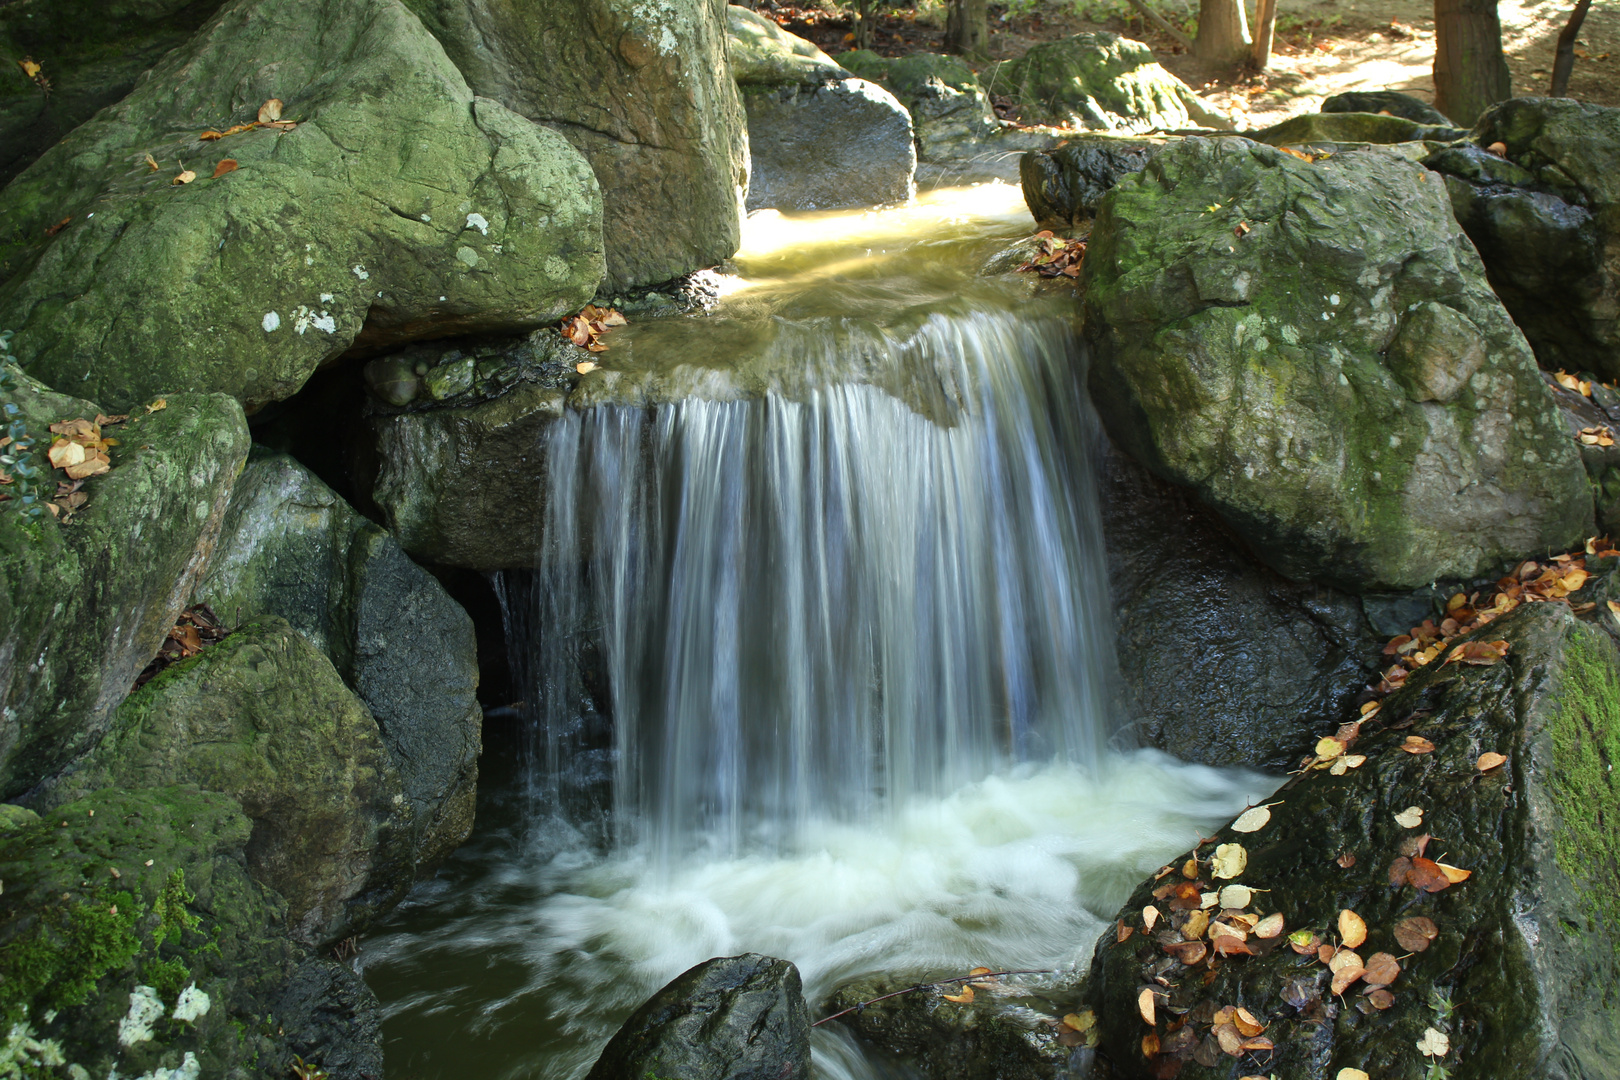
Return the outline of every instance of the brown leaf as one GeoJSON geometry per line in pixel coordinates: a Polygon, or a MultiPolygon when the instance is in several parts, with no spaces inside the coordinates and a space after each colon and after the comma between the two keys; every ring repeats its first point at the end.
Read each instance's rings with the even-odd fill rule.
{"type": "Polygon", "coordinates": [[[1367,928],[1363,919],[1356,913],[1349,909],[1342,909],[1339,914],[1338,921],[1339,934],[1344,945],[1352,949],[1357,948],[1366,941],[1367,933],[1367,928]]]}
{"type": "Polygon", "coordinates": [[[1199,866],[1198,861],[1194,858],[1190,858],[1184,862],[1181,871],[1183,877],[1189,879],[1196,879],[1199,875],[1199,866]]]}
{"type": "Polygon", "coordinates": [[[1409,858],[1419,857],[1425,854],[1427,845],[1432,838],[1430,834],[1425,833],[1417,836],[1409,837],[1403,840],[1400,846],[1400,854],[1409,858]]]}
{"type": "Polygon", "coordinates": [[[148,165],[151,171],[159,171],[160,165],[149,152],[144,157],[144,163],[148,165]]]}
{"type": "Polygon", "coordinates": [[[1134,927],[1127,925],[1123,919],[1118,920],[1116,943],[1122,943],[1132,936],[1134,932],[1134,927]]]}
{"type": "Polygon", "coordinates": [[[1208,947],[1201,941],[1194,940],[1163,945],[1164,951],[1173,956],[1180,962],[1188,966],[1194,966],[1203,961],[1208,954],[1208,947]]]}
{"type": "Polygon", "coordinates": [[[1266,1025],[1262,1023],[1251,1013],[1246,1009],[1240,1007],[1236,1010],[1232,1022],[1239,1032],[1246,1037],[1256,1036],[1265,1030],[1266,1025]]]}
{"type": "Polygon", "coordinates": [[[193,171],[188,169],[180,172],[171,180],[171,185],[183,185],[188,184],[195,180],[197,174],[193,171]]]}
{"type": "Polygon", "coordinates": [[[1210,944],[1213,952],[1217,955],[1223,956],[1236,955],[1254,955],[1253,950],[1243,938],[1228,934],[1211,935],[1210,944]]]}
{"type": "Polygon", "coordinates": [[[281,119],[283,104],[282,100],[278,98],[270,98],[262,104],[257,113],[257,121],[262,124],[267,124],[281,119]]]}
{"type": "Polygon", "coordinates": [[[75,465],[67,467],[64,471],[70,479],[80,479],[105,473],[110,470],[110,463],[104,454],[96,454],[75,465]]]}
{"type": "Polygon", "coordinates": [[[1274,1050],[1274,1045],[1271,1040],[1262,1036],[1257,1036],[1243,1040],[1240,1050],[1251,1053],[1270,1052],[1274,1050]]]}
{"type": "Polygon", "coordinates": [[[1438,935],[1438,929],[1430,919],[1420,916],[1412,916],[1398,922],[1394,928],[1394,936],[1401,947],[1409,952],[1424,952],[1438,935]]]}
{"type": "Polygon", "coordinates": [[[945,994],[941,995],[943,1000],[957,1004],[966,1004],[971,1003],[974,999],[974,989],[970,986],[961,986],[959,994],[955,995],[945,994]]]}
{"type": "Polygon", "coordinates": [[[1477,769],[1482,773],[1487,772],[1499,767],[1508,760],[1506,755],[1494,752],[1486,752],[1480,756],[1477,762],[1477,769]]]}
{"type": "Polygon", "coordinates": [[[1368,958],[1365,965],[1364,981],[1371,985],[1386,986],[1394,982],[1402,970],[1395,957],[1387,952],[1378,952],[1368,958]]]}
{"type": "Polygon", "coordinates": [[[1268,915],[1259,921],[1254,928],[1253,932],[1256,937],[1263,939],[1270,939],[1278,937],[1284,928],[1284,917],[1280,912],[1268,915]]]}
{"type": "Polygon", "coordinates": [[[1351,853],[1340,853],[1334,861],[1342,868],[1348,869],[1354,866],[1356,862],[1356,856],[1351,853]]]}
{"type": "Polygon", "coordinates": [[[1471,871],[1446,864],[1437,862],[1436,865],[1443,874],[1449,883],[1454,884],[1460,883],[1468,879],[1471,875],[1471,871]]]}
{"type": "Polygon", "coordinates": [[[1435,748],[1434,744],[1421,736],[1408,735],[1400,748],[1410,754],[1425,754],[1433,752],[1435,748]]]}
{"type": "Polygon", "coordinates": [[[1364,975],[1364,968],[1359,962],[1345,963],[1333,975],[1331,985],[1331,992],[1336,995],[1343,994],[1346,989],[1364,975]]]}
{"type": "Polygon", "coordinates": [[[1411,868],[1406,881],[1415,888],[1432,893],[1441,891],[1449,887],[1452,882],[1438,864],[1428,859],[1419,857],[1411,860],[1411,868]]]}
{"type": "Polygon", "coordinates": [[[1183,935],[1190,939],[1196,939],[1202,937],[1209,925],[1209,918],[1208,913],[1202,910],[1196,910],[1189,915],[1181,928],[1183,935]]]}
{"type": "Polygon", "coordinates": [[[1382,986],[1374,988],[1367,992],[1368,1001],[1377,1009],[1381,1011],[1389,1009],[1394,1004],[1394,995],[1382,986]]]}
{"type": "Polygon", "coordinates": [[[47,237],[53,237],[73,221],[73,217],[70,215],[44,230],[47,237]]]}
{"type": "Polygon", "coordinates": [[[1389,880],[1391,885],[1398,886],[1409,883],[1412,868],[1412,862],[1410,857],[1400,856],[1391,863],[1389,870],[1389,880]]]}
{"type": "Polygon", "coordinates": [[[238,169],[238,164],[235,159],[227,158],[219,161],[211,178],[216,179],[238,169]]]}
{"type": "Polygon", "coordinates": [[[1141,1044],[1141,1049],[1144,1056],[1150,1058],[1156,1056],[1160,1051],[1160,1042],[1156,1033],[1150,1033],[1142,1037],[1141,1044]]]}
{"type": "Polygon", "coordinates": [[[224,137],[224,133],[214,129],[210,129],[201,133],[197,138],[201,141],[214,141],[224,137]]]}
{"type": "Polygon", "coordinates": [[[1143,987],[1137,995],[1138,1010],[1144,1022],[1153,1027],[1156,1023],[1154,992],[1151,988],[1143,987]]]}
{"type": "Polygon", "coordinates": [[[1243,1038],[1236,1028],[1231,1023],[1218,1023],[1213,1027],[1212,1032],[1224,1053],[1234,1057],[1240,1055],[1243,1038]]]}

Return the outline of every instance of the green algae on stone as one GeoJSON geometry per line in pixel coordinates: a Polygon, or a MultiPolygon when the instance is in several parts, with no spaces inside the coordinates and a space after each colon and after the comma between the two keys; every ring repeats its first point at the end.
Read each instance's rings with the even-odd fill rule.
{"type": "Polygon", "coordinates": [[[1146,168],[1121,180],[1101,202],[1084,267],[1086,332],[1094,350],[1089,382],[1109,432],[1121,446],[1164,478],[1193,488],[1270,564],[1293,579],[1320,579],[1354,590],[1415,587],[1437,579],[1486,574],[1529,551],[1570,549],[1589,533],[1593,503],[1579,459],[1524,341],[1486,282],[1477,254],[1451,217],[1443,183],[1415,164],[1373,148],[1341,153],[1313,164],[1247,140],[1187,138],[1158,154],[1146,168]]]}
{"type": "Polygon", "coordinates": [[[51,805],[106,787],[138,791],[181,782],[232,797],[255,826],[246,859],[254,878],[287,898],[292,936],[311,945],[344,937],[398,900],[412,881],[410,809],[372,713],[340,680],[330,661],[282,619],[262,615],[191,659],[170,666],[124,701],[102,743],[47,789],[44,800],[51,805]]]}
{"type": "Polygon", "coordinates": [[[1307,114],[1296,116],[1251,134],[1253,140],[1274,146],[1288,146],[1317,143],[1350,144],[1360,143],[1387,144],[1429,140],[1448,142],[1466,136],[1465,130],[1421,124],[1398,116],[1367,113],[1337,112],[1307,114]]]}
{"type": "Polygon", "coordinates": [[[1231,128],[1229,120],[1202,102],[1186,84],[1158,65],[1149,46],[1108,32],[1084,33],[1034,46],[1024,57],[1003,63],[982,80],[1021,105],[1021,119],[1121,133],[1139,133],[1195,127],[1231,128]]]}
{"type": "Polygon", "coordinates": [[[590,299],[602,275],[600,194],[586,163],[562,136],[473,93],[420,21],[395,0],[230,0],[190,42],[167,55],[129,96],[82,125],[7,186],[0,200],[0,323],[18,330],[15,349],[25,368],[48,383],[122,411],[152,396],[189,389],[228,392],[251,410],[294,393],[315,369],[358,344],[367,347],[473,330],[524,330],[550,321],[590,299]],[[280,97],[292,129],[259,128],[210,142],[199,135],[253,119],[261,102],[280,97]],[[240,167],[216,179],[212,165],[228,156],[240,167]],[[200,178],[175,186],[182,161],[200,178]],[[141,163],[149,152],[161,167],[154,172],[141,163]],[[65,216],[72,226],[46,235],[65,216]]]}
{"type": "MultiPolygon", "coordinates": [[[[108,431],[121,441],[111,452],[112,471],[86,481],[87,504],[70,522],[0,512],[0,795],[18,795],[93,746],[116,708],[171,629],[212,549],[234,481],[248,449],[247,427],[240,405],[224,395],[176,394],[157,412],[140,411],[125,424],[108,431]]],[[[28,379],[12,403],[37,431],[63,420],[95,417],[95,404],[57,394],[28,379]]]]}
{"type": "MultiPolygon", "coordinates": [[[[1552,788],[1559,815],[1557,846],[1559,867],[1574,881],[1594,923],[1620,931],[1620,779],[1613,770],[1620,757],[1620,670],[1611,647],[1595,634],[1579,637],[1572,646],[1561,689],[1558,715],[1551,728],[1556,783],[1552,788]]],[[[1610,937],[1610,944],[1620,958],[1620,937],[1610,937]]]]}

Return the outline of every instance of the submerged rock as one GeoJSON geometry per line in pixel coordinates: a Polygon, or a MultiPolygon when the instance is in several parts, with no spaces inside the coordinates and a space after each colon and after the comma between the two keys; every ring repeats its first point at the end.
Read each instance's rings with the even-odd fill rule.
{"type": "Polygon", "coordinates": [[[1291,579],[1324,581],[1354,591],[1380,587],[1399,589],[1487,572],[1526,552],[1574,547],[1591,527],[1592,502],[1580,462],[1524,341],[1489,288],[1474,249],[1450,216],[1444,187],[1418,165],[1376,149],[1346,152],[1312,163],[1245,140],[1190,138],[1161,153],[1143,171],[1122,179],[1101,206],[1084,265],[1086,332],[1094,350],[1089,385],[1114,441],[1165,479],[1191,487],[1264,559],[1291,579]]]}
{"type": "Polygon", "coordinates": [[[1025,201],[1041,228],[1062,232],[1072,231],[1094,216],[1102,198],[1123,177],[1144,168],[1149,160],[1167,144],[1167,140],[1096,135],[1073,138],[1050,150],[1025,153],[1020,160],[1020,175],[1025,201]]]}
{"type": "Polygon", "coordinates": [[[171,666],[125,700],[102,742],[49,787],[40,802],[50,807],[106,787],[140,791],[180,781],[231,796],[255,826],[246,861],[255,879],[273,888],[288,901],[288,926],[295,938],[310,945],[341,939],[396,902],[411,883],[410,809],[374,718],[361,700],[345,687],[328,659],[283,620],[264,615],[194,657],[171,666]]]}
{"type": "Polygon", "coordinates": [[[283,901],[248,875],[243,853],[250,841],[250,823],[229,797],[181,785],[138,791],[103,791],[55,809],[46,820],[0,834],[0,1006],[10,1033],[5,1045],[6,1059],[31,1076],[239,1076],[286,1073],[270,1003],[301,955],[283,934],[283,901]],[[48,1046],[58,1054],[57,1067],[47,1069],[48,1046]]]}
{"type": "Polygon", "coordinates": [[[1155,130],[1171,131],[1193,127],[1230,129],[1231,121],[1201,101],[1187,85],[1156,63],[1151,47],[1110,32],[1080,34],[1036,45],[1023,57],[998,65],[992,81],[997,90],[1018,102],[1023,120],[1075,126],[1089,130],[1137,134],[1155,130]]]}
{"type": "MultiPolygon", "coordinates": [[[[86,480],[87,502],[70,521],[23,516],[6,503],[0,521],[0,796],[19,795],[92,747],[172,627],[214,548],[232,486],[248,448],[247,426],[240,405],[224,395],[175,394],[156,412],[141,410],[125,424],[103,430],[120,443],[110,450],[112,471],[86,480]]],[[[53,393],[21,375],[9,401],[36,442],[32,456],[52,493],[60,476],[45,459],[50,424],[78,418],[93,420],[99,412],[95,404],[53,393]]]]}
{"type": "Polygon", "coordinates": [[[1177,872],[1142,882],[1117,916],[1133,934],[1107,933],[1097,945],[1087,997],[1099,1017],[1101,1048],[1121,1077],[1224,1077],[1237,1071],[1332,1079],[1344,1068],[1401,1080],[1429,1077],[1431,1060],[1460,1078],[1501,1076],[1504,1063],[1531,1079],[1612,1076],[1620,1017],[1611,1006],[1620,989],[1618,844],[1606,816],[1620,811],[1620,784],[1604,762],[1620,743],[1620,655],[1604,632],[1576,620],[1563,603],[1526,604],[1474,636],[1510,642],[1505,660],[1493,665],[1435,664],[1421,670],[1365,726],[1350,751],[1367,759],[1353,769],[1309,771],[1276,792],[1258,829],[1228,827],[1199,845],[1199,880],[1189,883],[1177,872]],[[1173,898],[1178,882],[1198,891],[1242,885],[1228,906],[1202,910],[1173,898]],[[1244,1007],[1254,1022],[1249,1033],[1216,1029],[1224,1007],[1244,1007]],[[1282,915],[1280,935],[1262,938],[1244,915],[1282,915]],[[1273,1048],[1240,1048],[1258,1025],[1273,1048]],[[1234,953],[1212,964],[1208,946],[1223,939],[1234,953]],[[1333,970],[1315,950],[1345,947],[1333,970]],[[1142,913],[1152,905],[1160,914],[1149,932],[1142,913]],[[1186,920],[1217,919],[1194,935],[1186,920]]]}
{"type": "Polygon", "coordinates": [[[602,194],[602,232],[608,288],[621,289],[667,281],[724,261],[740,242],[740,202],[748,184],[748,143],[744,117],[728,67],[725,0],[528,0],[405,0],[441,42],[474,91],[539,124],[538,131],[561,133],[589,162],[602,194]]]}
{"type": "Polygon", "coordinates": [[[430,873],[468,836],[473,822],[481,725],[476,648],[472,622],[432,576],[407,558],[389,533],[362,518],[333,491],[290,457],[257,449],[253,453],[234,490],[216,554],[193,594],[230,624],[261,615],[280,616],[329,657],[340,676],[369,706],[411,807],[412,857],[417,877],[430,873]]]}
{"type": "Polygon", "coordinates": [[[1491,282],[1545,367],[1593,371],[1608,379],[1620,378],[1620,110],[1563,99],[1527,98],[1500,103],[1484,114],[1472,137],[1479,147],[1444,148],[1424,163],[1444,175],[1456,217],[1480,253],[1491,282]],[[1484,148],[1499,142],[1507,148],[1503,158],[1484,148]]]}
{"type": "Polygon", "coordinates": [[[1185,491],[1155,478],[1116,450],[1107,452],[1100,491],[1119,664],[1134,739],[1192,762],[1214,765],[1246,765],[1282,773],[1296,767],[1324,729],[1351,718],[1357,694],[1376,674],[1382,640],[1373,638],[1355,598],[1322,586],[1290,582],[1255,562],[1231,534],[1185,491]]]}
{"type": "Polygon", "coordinates": [[[910,114],[890,93],[874,83],[854,78],[817,86],[744,87],[743,97],[747,112],[751,168],[747,209],[814,210],[842,209],[902,202],[911,197],[916,158],[910,114]]]}
{"type": "Polygon", "coordinates": [[[0,324],[19,331],[15,347],[25,368],[54,386],[122,409],[158,394],[188,389],[229,392],[251,410],[295,392],[314,369],[358,344],[367,348],[459,332],[532,329],[589,300],[603,274],[600,195],[587,163],[560,135],[473,93],[419,20],[394,0],[231,0],[190,42],[166,56],[129,96],[77,129],[5,188],[0,203],[0,324]],[[274,97],[289,128],[260,127],[205,142],[202,133],[254,121],[262,103],[274,97]],[[214,179],[215,165],[227,158],[239,167],[214,179]],[[181,162],[197,178],[181,185],[181,162]]]}
{"type": "Polygon", "coordinates": [[[810,1080],[809,1018],[797,968],[786,961],[755,954],[707,960],[673,980],[638,1009],[613,1036],[589,1074],[588,1080],[767,1080],[810,1080]]]}

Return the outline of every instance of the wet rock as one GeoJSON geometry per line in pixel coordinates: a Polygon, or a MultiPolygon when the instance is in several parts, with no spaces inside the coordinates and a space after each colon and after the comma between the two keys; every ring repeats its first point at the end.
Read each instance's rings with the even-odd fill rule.
{"type": "Polygon", "coordinates": [[[1473,247],[1449,215],[1444,188],[1418,165],[1376,149],[1340,153],[1312,164],[1246,140],[1189,138],[1162,152],[1143,170],[1118,182],[1095,221],[1084,266],[1086,332],[1094,351],[1089,386],[1114,442],[1162,477],[1192,488],[1262,559],[1291,579],[1322,581],[1351,591],[1398,589],[1489,572],[1529,551],[1568,549],[1589,533],[1592,504],[1583,469],[1523,339],[1488,286],[1473,247]]]}
{"type": "MultiPolygon", "coordinates": [[[[86,481],[87,503],[69,522],[8,511],[0,517],[0,795],[17,796],[93,746],[138,675],[158,651],[213,550],[233,483],[248,449],[247,425],[239,404],[223,395],[175,394],[159,412],[140,410],[127,424],[104,431],[121,442],[111,450],[112,471],[86,481]]],[[[32,456],[52,494],[59,476],[45,459],[50,423],[79,418],[94,420],[99,410],[93,403],[53,393],[19,373],[9,403],[37,442],[32,456]]]]}
{"type": "Polygon", "coordinates": [[[727,61],[727,24],[724,0],[527,0],[407,0],[461,71],[473,91],[566,138],[589,162],[602,194],[602,231],[608,288],[619,289],[664,282],[726,260],[740,243],[741,198],[749,183],[747,126],[727,61]]]}
{"type": "Polygon", "coordinates": [[[808,1080],[810,1073],[809,1019],[797,968],[786,961],[755,954],[709,960],[676,978],[640,1007],[613,1036],[589,1074],[589,1080],[642,1080],[650,1075],[665,1080],[808,1080]]]}
{"type": "Polygon", "coordinates": [[[1085,33],[1033,46],[1024,57],[998,65],[991,81],[998,91],[1018,101],[1022,120],[1075,126],[1088,130],[1135,134],[1156,130],[1172,131],[1192,127],[1230,129],[1231,121],[1202,102],[1185,83],[1160,67],[1148,45],[1105,32],[1085,33]]]}
{"type": "Polygon", "coordinates": [[[16,0],[0,9],[0,55],[13,62],[28,57],[42,64],[39,76],[48,82],[49,90],[10,71],[0,91],[0,186],[5,183],[101,108],[115,103],[131,91],[138,77],[191,35],[220,5],[222,0],[144,0],[116,5],[72,0],[16,0]]]}
{"type": "Polygon", "coordinates": [[[1620,110],[1563,99],[1523,98],[1500,103],[1484,114],[1471,139],[1479,146],[1447,148],[1432,155],[1424,163],[1444,175],[1456,217],[1480,253],[1491,282],[1545,367],[1595,371],[1606,378],[1620,377],[1620,110]],[[1484,148],[1499,142],[1508,149],[1500,158],[1484,148]]]}
{"type": "Polygon", "coordinates": [[[296,939],[310,946],[343,938],[398,900],[411,883],[410,809],[374,718],[361,700],[345,687],[328,659],[282,619],[263,615],[193,658],[170,666],[124,701],[103,741],[39,796],[40,807],[55,807],[107,787],[136,791],[185,782],[232,797],[254,825],[246,856],[252,877],[286,897],[288,928],[296,939]]]}
{"type": "Polygon", "coordinates": [[[818,86],[744,87],[743,97],[747,112],[751,168],[747,209],[814,210],[841,209],[903,202],[911,197],[916,158],[910,114],[890,93],[875,84],[854,78],[818,86]]]}
{"type": "MultiPolygon", "coordinates": [[[[1432,1028],[1450,1047],[1433,1059],[1457,1077],[1496,1077],[1506,1061],[1520,1077],[1612,1076],[1620,1023],[1610,1006],[1620,979],[1613,929],[1620,917],[1615,837],[1596,822],[1620,806],[1620,787],[1602,760],[1620,741],[1620,656],[1606,633],[1574,618],[1564,603],[1535,603],[1497,619],[1475,637],[1510,641],[1507,659],[1494,665],[1436,664],[1419,671],[1366,725],[1351,751],[1367,761],[1338,775],[1312,769],[1272,796],[1269,822],[1252,832],[1224,829],[1200,847],[1199,891],[1237,883],[1256,891],[1242,907],[1255,916],[1282,914],[1282,936],[1266,939],[1246,930],[1242,945],[1253,952],[1208,963],[1207,944],[1230,935],[1205,929],[1185,962],[1173,955],[1192,913],[1172,900],[1179,873],[1143,882],[1118,914],[1133,935],[1106,934],[1096,948],[1087,998],[1099,1017],[1102,1051],[1123,1079],[1167,1074],[1199,1079],[1245,1072],[1332,1078],[1344,1067],[1402,1080],[1434,1075],[1417,1045],[1432,1028]],[[1332,990],[1329,965],[1286,944],[1290,933],[1331,945],[1348,941],[1347,909],[1365,926],[1365,941],[1352,949],[1367,974],[1332,990]],[[1276,1049],[1223,1053],[1211,1022],[1225,1005],[1246,1008],[1276,1049]],[[1212,876],[1211,856],[1230,843],[1243,847],[1247,864],[1226,878],[1212,876]],[[1469,872],[1454,884],[1432,865],[1415,869],[1437,892],[1413,886],[1406,870],[1419,855],[1469,872]],[[1153,933],[1144,932],[1142,911],[1152,904],[1162,913],[1153,933]],[[1505,763],[1481,772],[1478,759],[1487,752],[1505,755],[1505,763]],[[1413,737],[1434,744],[1431,752],[1402,752],[1413,737]],[[1152,994],[1153,1024],[1144,1023],[1139,997],[1152,994]],[[1412,806],[1422,811],[1418,824],[1395,820],[1412,806]],[[1144,1035],[1157,1037],[1158,1054],[1144,1056],[1144,1035]],[[1371,995],[1377,983],[1387,983],[1388,997],[1371,995]]],[[[1242,930],[1236,908],[1199,912],[1242,930]]]]}
{"type": "Polygon", "coordinates": [[[231,625],[263,614],[282,617],[329,658],[339,674],[369,707],[411,807],[412,858],[418,878],[432,872],[469,834],[473,821],[481,724],[476,646],[472,622],[433,577],[406,557],[391,534],[362,518],[325,484],[288,456],[256,448],[237,483],[214,557],[193,595],[231,625]]]}
{"type": "Polygon", "coordinates": [[[1426,140],[1448,142],[1465,137],[1468,133],[1445,122],[1437,126],[1421,123],[1397,115],[1384,115],[1371,112],[1326,112],[1296,116],[1253,134],[1254,140],[1274,146],[1290,146],[1314,144],[1391,144],[1426,140]]]}
{"type": "Polygon", "coordinates": [[[775,22],[747,8],[728,4],[726,11],[728,37],[727,54],[733,76],[740,85],[761,85],[776,86],[790,84],[814,85],[848,78],[851,74],[811,42],[785,31],[775,22]]]}
{"type": "Polygon", "coordinates": [[[1149,160],[1167,144],[1167,140],[1095,135],[1070,139],[1052,150],[1025,153],[1020,160],[1020,175],[1025,201],[1040,227],[1058,232],[1071,232],[1096,214],[1100,200],[1121,178],[1144,168],[1149,160]]]}
{"type": "Polygon", "coordinates": [[[1451,120],[1428,103],[1416,97],[1396,91],[1357,91],[1332,95],[1324,100],[1319,111],[1323,113],[1384,113],[1409,120],[1422,125],[1453,127],[1451,120]]]}
{"type": "Polygon", "coordinates": [[[589,299],[603,275],[600,195],[587,163],[560,135],[474,93],[419,21],[395,0],[231,0],[194,38],[165,57],[132,93],[73,132],[5,188],[0,204],[0,324],[19,332],[14,347],[25,368],[53,386],[123,410],[157,395],[186,389],[228,392],[251,410],[294,393],[317,367],[348,351],[472,331],[522,331],[548,322],[589,299]],[[254,121],[262,101],[278,97],[292,129],[259,128],[212,141],[198,139],[207,129],[254,121]],[[175,184],[181,160],[199,175],[189,184],[175,184]],[[240,166],[215,180],[214,165],[227,157],[240,166]],[[150,152],[159,169],[131,169],[150,152]]]}
{"type": "Polygon", "coordinates": [[[299,966],[273,1001],[274,1016],[283,1032],[286,1051],[321,1069],[332,1080],[382,1080],[384,1074],[380,1006],[374,992],[350,967],[329,959],[310,959],[299,966]]]}
{"type": "Polygon", "coordinates": [[[1003,131],[976,73],[959,57],[917,52],[900,58],[883,58],[868,49],[841,54],[841,61],[860,77],[878,83],[895,96],[910,112],[916,136],[919,161],[935,163],[959,160],[986,151],[986,140],[994,140],[1003,131]]]}
{"type": "Polygon", "coordinates": [[[301,956],[283,933],[284,902],[249,876],[243,857],[252,827],[231,798],[190,787],[170,786],[142,791],[103,791],[57,809],[44,821],[0,833],[0,974],[0,1006],[8,1026],[7,1055],[23,1076],[245,1076],[283,1054],[272,1028],[264,1024],[273,996],[301,956]],[[58,1051],[56,1068],[47,1067],[45,1046],[27,1051],[29,1037],[58,1051]]]}
{"type": "Polygon", "coordinates": [[[1356,599],[1322,586],[1293,583],[1254,561],[1238,539],[1185,491],[1163,482],[1112,448],[1105,457],[1101,499],[1120,667],[1134,739],[1189,761],[1214,765],[1246,765],[1283,773],[1297,766],[1322,731],[1352,717],[1357,694],[1376,674],[1382,640],[1370,633],[1356,599]]]}
{"type": "MultiPolygon", "coordinates": [[[[1069,1076],[1071,1066],[1092,1052],[1083,1045],[1071,1049],[1060,1042],[1057,1019],[1072,1010],[1075,987],[1040,992],[1000,983],[981,986],[970,1004],[946,1002],[944,994],[961,995],[959,986],[932,986],[871,1003],[837,1020],[857,1032],[864,1042],[901,1058],[931,1080],[972,1080],[990,1075],[1006,1080],[1049,1080],[1069,1076]]],[[[829,1015],[913,985],[875,978],[842,987],[827,1003],[829,1015]]]]}

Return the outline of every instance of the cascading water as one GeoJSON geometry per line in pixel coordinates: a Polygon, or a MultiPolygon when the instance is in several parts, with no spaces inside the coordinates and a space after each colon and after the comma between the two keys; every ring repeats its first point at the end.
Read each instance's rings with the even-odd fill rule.
{"type": "MultiPolygon", "coordinates": [[[[368,943],[364,970],[387,1004],[390,1065],[411,1077],[578,1077],[634,1005],[681,970],[710,957],[754,949],[796,961],[812,1000],[861,975],[958,973],[980,963],[1071,972],[1085,963],[1097,932],[1137,878],[1275,783],[1261,776],[1182,765],[1154,753],[1109,751],[1111,626],[1090,454],[1094,439],[1070,324],[1015,285],[970,274],[994,238],[1028,232],[1007,200],[996,211],[927,218],[927,209],[817,219],[792,236],[821,249],[793,266],[780,248],[738,257],[754,286],[727,298],[717,316],[626,333],[615,365],[633,373],[646,355],[666,370],[622,397],[671,399],[664,405],[605,404],[566,414],[545,435],[543,553],[533,574],[509,580],[506,598],[534,723],[523,798],[504,802],[486,785],[479,836],[368,943]]],[[[822,1075],[862,1074],[862,1054],[846,1037],[823,1028],[815,1048],[822,1075]]]]}

